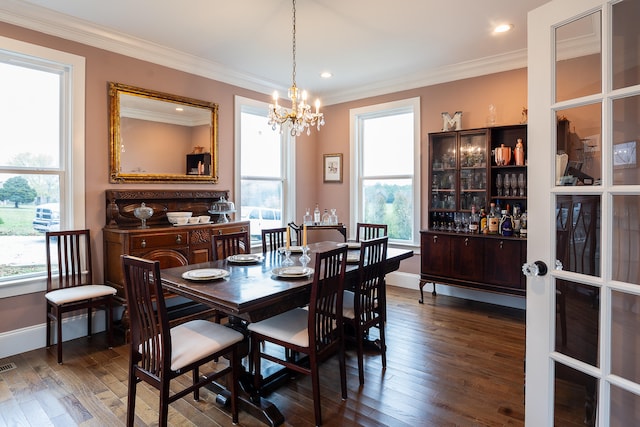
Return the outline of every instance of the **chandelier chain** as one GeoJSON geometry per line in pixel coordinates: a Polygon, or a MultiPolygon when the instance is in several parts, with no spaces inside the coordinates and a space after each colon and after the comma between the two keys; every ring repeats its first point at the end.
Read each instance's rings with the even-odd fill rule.
{"type": "Polygon", "coordinates": [[[292,9],[293,9],[292,18],[292,70],[293,68],[292,76],[292,80],[293,86],[296,86],[296,2],[297,1],[293,0],[293,4],[292,9]]]}

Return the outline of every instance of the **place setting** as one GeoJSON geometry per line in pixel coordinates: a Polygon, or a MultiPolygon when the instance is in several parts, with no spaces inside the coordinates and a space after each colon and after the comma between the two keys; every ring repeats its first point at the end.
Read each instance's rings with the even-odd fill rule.
{"type": "Polygon", "coordinates": [[[227,261],[231,263],[238,264],[254,264],[262,262],[264,260],[264,256],[260,254],[238,254],[227,257],[227,261]]]}
{"type": "Polygon", "coordinates": [[[193,281],[212,281],[222,279],[228,276],[229,274],[228,270],[213,268],[205,268],[201,269],[196,269],[187,271],[182,274],[182,278],[193,281]]]}

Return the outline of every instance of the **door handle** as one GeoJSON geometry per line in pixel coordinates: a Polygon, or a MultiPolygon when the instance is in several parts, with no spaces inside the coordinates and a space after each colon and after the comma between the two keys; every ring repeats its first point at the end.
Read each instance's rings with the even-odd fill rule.
{"type": "Polygon", "coordinates": [[[528,277],[543,276],[547,274],[548,268],[546,264],[542,261],[536,261],[532,263],[526,263],[522,265],[522,271],[524,275],[528,277]]]}

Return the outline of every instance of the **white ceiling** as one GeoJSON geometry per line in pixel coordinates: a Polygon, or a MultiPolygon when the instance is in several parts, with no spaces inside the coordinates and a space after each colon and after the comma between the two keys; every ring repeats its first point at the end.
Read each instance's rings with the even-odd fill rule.
{"type": "MultiPolygon", "coordinates": [[[[527,13],[550,0],[297,0],[297,85],[329,104],[526,66],[527,13]],[[511,32],[499,35],[492,34],[493,27],[501,22],[515,25],[511,32]],[[332,79],[320,79],[321,71],[333,72],[332,79]]],[[[3,0],[0,6],[0,20],[191,72],[265,93],[287,90],[292,78],[292,0],[111,0],[107,1],[71,0],[3,0]]]]}

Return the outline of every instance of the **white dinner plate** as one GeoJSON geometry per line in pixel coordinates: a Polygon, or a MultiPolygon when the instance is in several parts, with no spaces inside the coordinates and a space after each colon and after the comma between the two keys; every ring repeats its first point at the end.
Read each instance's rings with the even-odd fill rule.
{"type": "MultiPolygon", "coordinates": [[[[302,246],[290,246],[290,249],[291,253],[302,253],[302,246]]],[[[281,252],[285,252],[286,248],[282,247],[281,246],[278,250],[281,252]]]]}
{"type": "Polygon", "coordinates": [[[223,278],[229,275],[229,271],[222,269],[198,269],[194,270],[190,270],[183,273],[182,276],[183,278],[188,280],[203,281],[208,281],[223,278]]]}
{"type": "Polygon", "coordinates": [[[232,255],[227,258],[228,262],[239,263],[255,263],[260,262],[264,259],[262,255],[256,254],[235,254],[237,255],[232,255]]]}
{"type": "Polygon", "coordinates": [[[360,249],[361,247],[361,243],[359,242],[347,242],[345,243],[341,243],[337,244],[340,246],[344,246],[346,245],[348,249],[360,249]]]}
{"type": "Polygon", "coordinates": [[[279,277],[291,278],[302,277],[306,277],[311,275],[314,273],[314,269],[309,267],[295,266],[288,267],[281,267],[273,269],[272,272],[275,275],[279,277]]]}
{"type": "Polygon", "coordinates": [[[351,254],[351,253],[347,255],[347,263],[354,264],[359,263],[360,259],[360,255],[357,253],[355,253],[351,254]]]}

